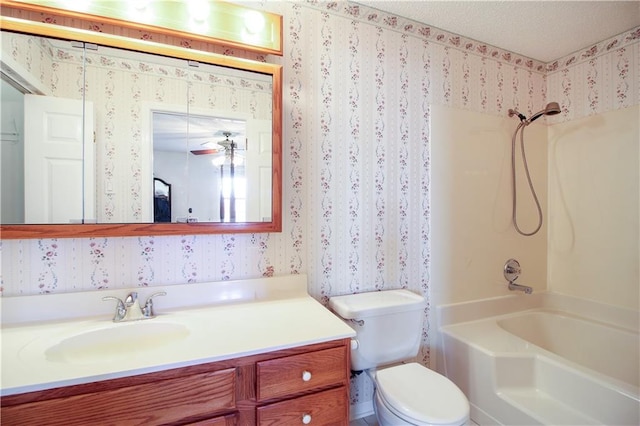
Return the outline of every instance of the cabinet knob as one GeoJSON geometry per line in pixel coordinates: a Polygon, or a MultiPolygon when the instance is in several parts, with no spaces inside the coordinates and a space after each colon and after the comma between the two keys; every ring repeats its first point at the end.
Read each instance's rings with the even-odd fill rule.
{"type": "Polygon", "coordinates": [[[302,374],[302,380],[305,382],[307,382],[311,380],[312,376],[311,372],[307,371],[304,371],[302,374]]]}
{"type": "Polygon", "coordinates": [[[303,424],[310,424],[312,419],[311,415],[309,414],[305,414],[302,416],[302,420],[303,424]]]}

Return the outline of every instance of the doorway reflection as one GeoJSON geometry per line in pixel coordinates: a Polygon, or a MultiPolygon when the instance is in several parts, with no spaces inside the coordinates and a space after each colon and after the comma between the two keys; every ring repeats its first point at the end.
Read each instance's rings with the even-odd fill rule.
{"type": "Polygon", "coordinates": [[[168,111],[153,111],[153,168],[154,178],[160,178],[172,184],[171,211],[171,222],[244,222],[247,218],[245,158],[247,126],[247,121],[238,118],[220,117],[168,111]]]}

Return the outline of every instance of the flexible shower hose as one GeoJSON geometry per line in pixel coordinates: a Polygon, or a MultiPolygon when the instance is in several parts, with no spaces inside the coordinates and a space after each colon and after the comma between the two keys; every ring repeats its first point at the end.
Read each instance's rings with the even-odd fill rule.
{"type": "Polygon", "coordinates": [[[542,226],[543,222],[543,213],[535,190],[530,176],[524,145],[524,128],[526,127],[527,123],[523,121],[518,126],[512,138],[511,162],[512,176],[512,220],[515,228],[518,233],[524,236],[531,236],[536,234],[542,226]],[[537,227],[531,232],[525,232],[520,229],[517,220],[517,202],[516,179],[515,156],[515,148],[518,131],[520,131],[520,141],[522,156],[525,172],[531,192],[537,208],[539,221],[537,227]]]}

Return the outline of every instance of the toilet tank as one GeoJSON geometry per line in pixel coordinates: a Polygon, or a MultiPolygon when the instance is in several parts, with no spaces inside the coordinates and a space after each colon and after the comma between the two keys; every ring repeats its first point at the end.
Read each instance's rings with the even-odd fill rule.
{"type": "Polygon", "coordinates": [[[329,307],[356,331],[357,348],[352,345],[351,356],[352,370],[358,371],[396,362],[411,358],[417,355],[420,345],[422,334],[422,326],[426,301],[422,296],[407,290],[387,290],[332,297],[329,301],[329,307]]]}

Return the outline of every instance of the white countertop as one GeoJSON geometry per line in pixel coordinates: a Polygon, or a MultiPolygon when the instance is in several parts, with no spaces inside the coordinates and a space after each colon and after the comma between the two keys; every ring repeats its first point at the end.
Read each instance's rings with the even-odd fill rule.
{"type": "MultiPolygon", "coordinates": [[[[49,296],[28,296],[3,300],[2,357],[1,385],[2,396],[135,375],[268,352],[355,336],[355,332],[341,320],[306,293],[306,275],[293,276],[231,282],[117,290],[79,294],[57,295],[61,305],[86,299],[101,301],[96,305],[104,309],[103,296],[113,294],[123,299],[130,290],[146,293],[139,296],[142,304],[151,293],[158,291],[167,291],[167,296],[155,298],[156,318],[142,321],[117,323],[111,321],[115,304],[109,303],[109,313],[100,317],[55,319],[45,311],[46,321],[25,322],[14,315],[9,318],[8,312],[20,312],[18,308],[31,302],[44,303],[49,296]],[[64,340],[81,334],[103,329],[110,329],[127,334],[127,328],[151,325],[149,335],[138,340],[138,334],[132,334],[132,347],[124,352],[116,351],[108,356],[81,356],[58,360],[46,355],[47,350],[64,340]],[[172,295],[181,301],[182,307],[172,306],[172,295]],[[235,297],[228,298],[230,288],[236,288],[235,297]],[[164,326],[168,326],[168,339],[164,338],[164,326]]],[[[63,311],[68,316],[73,316],[73,307],[66,306],[63,311]]],[[[112,348],[103,348],[104,354],[112,348]]],[[[32,305],[32,312],[39,310],[32,305]]]]}

